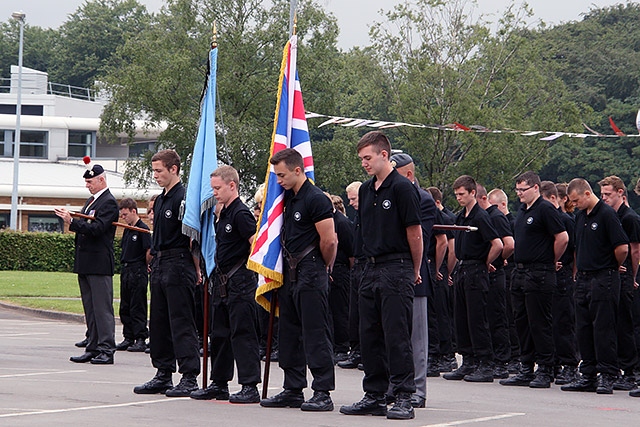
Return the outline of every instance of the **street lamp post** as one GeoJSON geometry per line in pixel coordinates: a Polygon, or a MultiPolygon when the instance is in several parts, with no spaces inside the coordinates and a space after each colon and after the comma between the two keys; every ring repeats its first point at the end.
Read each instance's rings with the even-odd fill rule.
{"type": "Polygon", "coordinates": [[[15,12],[10,16],[19,22],[20,28],[19,44],[18,67],[18,86],[16,112],[16,127],[14,140],[13,165],[13,184],[11,202],[10,227],[13,230],[17,230],[18,218],[18,212],[17,208],[18,200],[19,162],[21,134],[20,123],[21,119],[22,95],[22,77],[23,55],[23,40],[24,26],[26,14],[23,12],[15,12]]]}

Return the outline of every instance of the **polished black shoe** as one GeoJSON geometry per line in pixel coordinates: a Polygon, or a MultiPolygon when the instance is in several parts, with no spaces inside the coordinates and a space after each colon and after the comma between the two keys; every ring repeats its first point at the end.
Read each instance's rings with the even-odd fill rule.
{"type": "Polygon", "coordinates": [[[473,373],[476,369],[476,365],[462,362],[464,363],[454,371],[443,374],[443,378],[447,380],[464,380],[465,376],[473,373]]]}
{"type": "Polygon", "coordinates": [[[336,352],[338,353],[334,353],[334,359],[333,357],[334,363],[335,364],[345,361],[349,358],[349,354],[345,352],[336,352]]]}
{"type": "Polygon", "coordinates": [[[579,377],[573,382],[569,384],[561,386],[561,391],[586,392],[596,392],[598,386],[596,378],[590,377],[582,375],[584,376],[579,377]]]}
{"type": "Polygon", "coordinates": [[[535,373],[535,377],[529,384],[529,388],[550,388],[550,386],[553,381],[552,373],[553,371],[551,367],[547,366],[539,366],[535,373]]]}
{"type": "Polygon", "coordinates": [[[447,356],[443,355],[438,361],[437,369],[442,373],[445,372],[451,372],[455,369],[457,369],[457,360],[456,363],[456,368],[452,368],[451,360],[449,356],[447,356]]]}
{"type": "Polygon", "coordinates": [[[556,385],[563,385],[572,383],[578,379],[578,371],[576,366],[565,365],[560,372],[556,377],[555,382],[556,385]]]}
{"type": "Polygon", "coordinates": [[[385,416],[387,413],[387,406],[383,395],[377,396],[366,392],[362,400],[351,405],[342,406],[339,411],[343,414],[348,415],[362,415],[385,416]]]}
{"type": "Polygon", "coordinates": [[[155,376],[151,380],[147,382],[142,385],[134,387],[133,392],[137,394],[163,394],[169,389],[173,387],[172,377],[172,373],[169,371],[164,371],[158,370],[155,376]]]}
{"type": "Polygon", "coordinates": [[[114,363],[114,359],[113,355],[111,355],[104,353],[100,353],[95,357],[90,360],[90,363],[96,365],[110,365],[114,363]]]}
{"type": "Polygon", "coordinates": [[[283,408],[287,407],[294,408],[300,408],[304,401],[304,396],[301,390],[286,389],[278,394],[270,398],[262,399],[259,404],[264,407],[270,407],[283,408]]]}
{"type": "Polygon", "coordinates": [[[143,352],[147,349],[147,345],[144,338],[138,338],[140,339],[136,339],[135,343],[134,343],[127,348],[127,351],[132,352],[143,352]]]}
{"type": "Polygon", "coordinates": [[[613,394],[613,386],[615,379],[616,381],[617,376],[603,373],[598,376],[597,383],[596,394],[613,394]]]}
{"type": "Polygon", "coordinates": [[[533,370],[533,366],[525,365],[521,365],[519,373],[511,378],[500,380],[499,383],[506,386],[524,386],[528,387],[531,382],[535,379],[535,375],[533,370]]]}
{"type": "Polygon", "coordinates": [[[85,348],[88,344],[88,338],[86,338],[81,341],[75,343],[74,345],[77,347],[81,348],[85,348]]]}
{"type": "Polygon", "coordinates": [[[134,341],[130,339],[126,338],[123,341],[116,345],[116,350],[119,351],[124,351],[128,349],[129,347],[130,346],[134,344],[134,341]]]}
{"type": "Polygon", "coordinates": [[[166,390],[165,395],[168,397],[190,397],[192,392],[198,390],[197,378],[197,374],[189,373],[184,373],[178,385],[166,390]]]}
{"type": "Polygon", "coordinates": [[[521,368],[521,364],[519,360],[511,360],[507,365],[507,369],[510,375],[511,374],[517,374],[520,372],[521,368]]]}
{"type": "Polygon", "coordinates": [[[468,382],[489,383],[494,381],[494,368],[491,364],[484,362],[486,363],[480,363],[476,369],[471,373],[464,376],[463,379],[464,381],[468,382]]]}
{"type": "Polygon", "coordinates": [[[357,366],[357,369],[361,371],[364,371],[364,367],[363,363],[359,363],[357,366]]]}
{"type": "MultiPolygon", "coordinates": [[[[229,400],[230,398],[229,392],[227,384],[219,384],[211,383],[207,388],[203,389],[199,389],[195,390],[190,393],[190,397],[197,400],[229,400]]],[[[245,403],[243,402],[235,402],[238,403],[245,403]]]]}
{"type": "Polygon", "coordinates": [[[259,403],[261,399],[257,387],[254,385],[243,385],[241,390],[238,392],[230,395],[229,396],[227,392],[228,399],[230,403],[239,404],[246,404],[259,403]]]}
{"type": "Polygon", "coordinates": [[[91,361],[94,357],[98,356],[98,352],[89,352],[89,351],[79,356],[74,356],[70,357],[70,361],[74,362],[75,363],[86,363],[91,361]]]}
{"type": "Polygon", "coordinates": [[[387,412],[387,419],[398,419],[402,420],[409,419],[413,419],[415,416],[415,412],[411,402],[411,395],[408,393],[398,393],[395,404],[387,412]]]}
{"type": "Polygon", "coordinates": [[[635,377],[634,375],[628,375],[625,373],[624,375],[620,376],[614,381],[613,386],[613,390],[628,391],[634,390],[638,388],[635,377]]]}
{"type": "Polygon", "coordinates": [[[640,389],[636,389],[629,392],[629,396],[634,397],[640,397],[640,389]]]}
{"type": "Polygon", "coordinates": [[[301,411],[316,412],[329,412],[334,410],[334,405],[328,391],[314,391],[312,398],[302,403],[300,407],[301,411]]]}
{"type": "Polygon", "coordinates": [[[509,372],[506,365],[503,363],[497,363],[493,370],[493,375],[494,379],[505,379],[509,378],[509,372]]]}
{"type": "Polygon", "coordinates": [[[415,408],[425,408],[426,404],[426,399],[423,397],[415,395],[412,395],[411,400],[411,405],[415,408]]]}
{"type": "Polygon", "coordinates": [[[361,362],[361,355],[359,351],[353,351],[349,353],[349,357],[345,360],[337,363],[337,366],[343,369],[354,369],[358,367],[358,364],[362,363],[361,362]]]}

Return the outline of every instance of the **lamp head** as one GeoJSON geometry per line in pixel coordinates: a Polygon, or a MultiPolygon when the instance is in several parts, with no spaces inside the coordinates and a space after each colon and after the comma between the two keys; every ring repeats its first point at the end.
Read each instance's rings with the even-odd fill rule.
{"type": "Polygon", "coordinates": [[[23,22],[26,16],[26,15],[24,12],[20,11],[18,12],[13,12],[11,16],[13,19],[23,22]]]}

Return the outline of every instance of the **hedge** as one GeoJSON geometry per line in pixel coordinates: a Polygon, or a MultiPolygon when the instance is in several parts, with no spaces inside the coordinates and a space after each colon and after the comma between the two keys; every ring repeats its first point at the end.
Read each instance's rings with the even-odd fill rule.
{"type": "MultiPolygon", "coordinates": [[[[74,233],[62,234],[58,233],[2,231],[0,235],[0,270],[47,271],[69,272],[73,271],[74,255],[74,233]]],[[[114,242],[116,265],[116,273],[120,270],[119,260],[120,256],[120,240],[117,236],[114,242]]]]}

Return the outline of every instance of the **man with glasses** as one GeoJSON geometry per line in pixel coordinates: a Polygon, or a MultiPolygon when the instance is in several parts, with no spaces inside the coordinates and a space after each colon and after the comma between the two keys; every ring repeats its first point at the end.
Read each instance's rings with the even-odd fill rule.
{"type": "Polygon", "coordinates": [[[515,245],[514,260],[516,264],[512,284],[512,301],[516,326],[521,349],[521,370],[515,377],[499,381],[501,385],[509,386],[528,386],[532,388],[549,388],[553,378],[554,352],[552,317],[553,294],[556,286],[556,264],[567,247],[568,235],[559,213],[551,203],[543,199],[540,194],[540,177],[530,170],[519,176],[516,180],[515,192],[522,203],[517,215],[514,229],[515,245]],[[537,362],[538,369],[534,374],[534,366],[537,362]]]}

